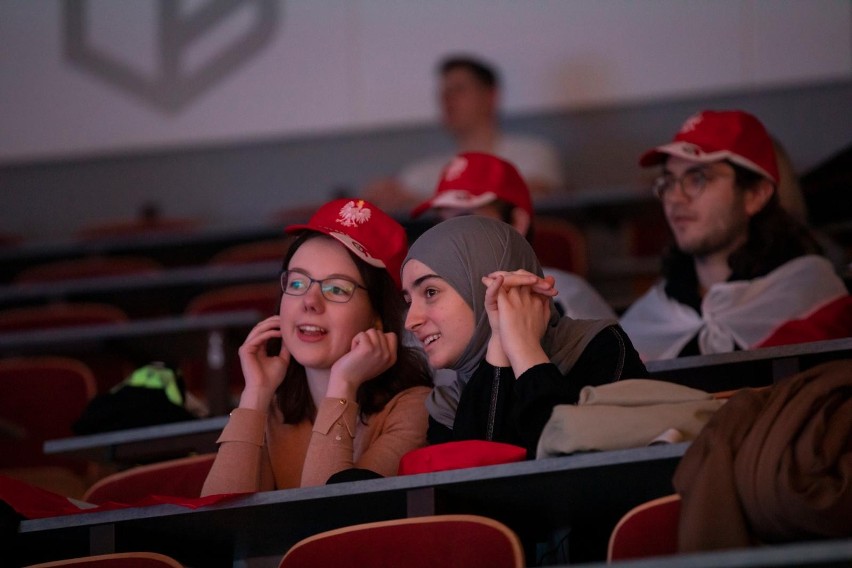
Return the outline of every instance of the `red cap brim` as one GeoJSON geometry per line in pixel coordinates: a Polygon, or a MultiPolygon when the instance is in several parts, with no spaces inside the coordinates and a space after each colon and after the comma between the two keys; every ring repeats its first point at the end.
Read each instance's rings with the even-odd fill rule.
{"type": "Polygon", "coordinates": [[[413,209],[410,213],[410,218],[417,218],[428,210],[432,207],[432,198],[420,204],[413,209]]]}

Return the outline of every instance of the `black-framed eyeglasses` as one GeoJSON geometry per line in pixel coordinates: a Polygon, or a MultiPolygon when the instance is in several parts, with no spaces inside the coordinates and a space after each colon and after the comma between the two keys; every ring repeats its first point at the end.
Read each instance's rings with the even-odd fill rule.
{"type": "Polygon", "coordinates": [[[675,186],[679,184],[684,194],[690,199],[697,198],[704,190],[708,184],[717,178],[721,177],[732,176],[733,174],[719,172],[715,172],[708,166],[689,169],[680,176],[676,176],[671,173],[665,173],[654,179],[651,185],[651,189],[653,193],[658,199],[663,200],[668,195],[670,195],[675,186]]]}
{"type": "Polygon", "coordinates": [[[339,303],[345,303],[350,301],[358,289],[367,290],[364,286],[346,278],[340,277],[335,277],[323,279],[314,279],[299,271],[290,270],[282,272],[280,278],[281,288],[285,294],[293,296],[301,296],[306,294],[312,284],[318,283],[322,296],[329,301],[339,303]]]}

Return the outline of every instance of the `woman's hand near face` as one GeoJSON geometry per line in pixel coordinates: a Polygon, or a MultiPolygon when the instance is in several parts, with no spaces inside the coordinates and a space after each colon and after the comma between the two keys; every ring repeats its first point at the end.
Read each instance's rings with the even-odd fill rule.
{"type": "Polygon", "coordinates": [[[558,295],[554,285],[555,281],[551,276],[542,278],[526,270],[518,270],[514,271],[496,271],[482,278],[482,283],[486,285],[485,306],[492,332],[486,352],[486,359],[491,365],[505,367],[511,364],[501,330],[503,324],[501,319],[498,298],[509,290],[526,289],[545,300],[545,304],[549,306],[549,298],[558,295]]]}
{"type": "Polygon", "coordinates": [[[486,286],[485,305],[492,331],[492,336],[489,342],[486,358],[489,363],[496,366],[512,366],[517,376],[533,365],[548,360],[540,344],[550,316],[550,298],[557,294],[552,276],[542,278],[523,269],[511,272],[501,271],[492,273],[481,279],[486,286]]]}
{"type": "Polygon", "coordinates": [[[497,299],[500,324],[500,340],[504,351],[511,364],[516,378],[531,367],[549,360],[541,345],[550,317],[550,297],[537,292],[530,286],[507,287],[503,285],[497,299]]]}
{"type": "Polygon", "coordinates": [[[481,279],[486,286],[485,299],[485,308],[491,330],[491,334],[486,351],[486,361],[490,364],[496,367],[505,367],[511,365],[502,345],[500,335],[500,324],[498,298],[501,292],[506,273],[495,273],[481,279]]]}
{"type": "Polygon", "coordinates": [[[238,351],[241,365],[246,385],[241,396],[239,406],[243,408],[249,408],[266,411],[273,398],[275,392],[282,382],[290,361],[290,354],[282,343],[279,353],[275,355],[268,355],[266,349],[267,341],[281,337],[279,316],[272,316],[260,322],[252,329],[238,351]]]}
{"type": "Polygon", "coordinates": [[[359,333],[352,340],[350,351],[333,364],[326,396],[336,398],[354,400],[357,391],[361,384],[377,376],[392,366],[396,362],[398,339],[394,332],[385,333],[377,329],[370,329],[359,333]]]}
{"type": "Polygon", "coordinates": [[[488,287],[493,278],[502,277],[502,287],[509,288],[520,286],[529,286],[534,292],[549,297],[555,297],[558,293],[555,287],[555,279],[551,276],[540,277],[535,274],[525,270],[520,269],[513,271],[495,271],[482,278],[483,283],[488,287]]]}

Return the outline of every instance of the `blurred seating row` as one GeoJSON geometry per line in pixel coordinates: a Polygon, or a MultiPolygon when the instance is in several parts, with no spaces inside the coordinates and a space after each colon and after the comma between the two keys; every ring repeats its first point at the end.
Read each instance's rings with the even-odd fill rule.
{"type": "MultiPolygon", "coordinates": [[[[522,568],[526,565],[523,546],[517,533],[504,523],[486,516],[465,514],[442,514],[363,523],[325,531],[301,539],[288,549],[277,564],[277,568],[324,568],[328,566],[347,566],[353,568],[371,568],[381,566],[404,566],[414,568],[439,566],[474,568],[522,568]]],[[[772,545],[677,556],[677,523],[681,501],[676,494],[641,505],[624,515],[611,534],[607,562],[610,566],[745,566],[844,566],[848,564],[850,541],[803,543],[799,546],[772,545]]],[[[155,552],[123,552],[80,557],[29,565],[23,568],[182,568],[183,564],[173,557],[155,552]]]]}
{"type": "Polygon", "coordinates": [[[45,441],[71,437],[75,435],[74,427],[97,394],[97,378],[88,365],[73,357],[45,356],[11,357],[0,359],[0,475],[15,478],[69,497],[81,498],[94,482],[114,470],[114,465],[94,463],[85,459],[46,454],[43,449],[45,441]]]}
{"type": "MultiPolygon", "coordinates": [[[[108,304],[87,302],[59,302],[46,305],[30,306],[0,310],[0,334],[18,332],[111,324],[121,324],[131,320],[122,309],[108,304]]],[[[208,314],[252,310],[264,317],[275,312],[280,291],[279,282],[268,282],[228,286],[204,292],[192,299],[181,316],[196,316],[208,314]]],[[[96,349],[82,349],[76,356],[89,365],[96,374],[98,392],[106,392],[126,376],[133,366],[143,362],[132,362],[115,351],[96,349]]],[[[192,361],[188,358],[184,374],[189,389],[200,394],[203,389],[203,378],[204,361],[192,361]]]]}
{"type": "MultiPolygon", "coordinates": [[[[50,350],[37,354],[4,353],[0,365],[0,472],[70,496],[80,497],[86,488],[105,472],[84,461],[43,454],[44,441],[74,436],[72,426],[96,394],[107,392],[127,377],[134,369],[148,361],[131,360],[127,353],[111,349],[83,347],[69,355],[66,350],[50,350]]],[[[0,309],[0,334],[101,325],[121,325],[132,320],[125,310],[105,302],[60,302],[0,309]]],[[[16,280],[21,285],[67,279],[100,278],[109,275],[145,275],[164,269],[154,261],[140,257],[123,256],[90,258],[62,261],[33,267],[20,273],[16,280]]],[[[204,291],[192,298],[179,316],[190,316],[237,310],[255,310],[262,314],[271,314],[275,309],[279,292],[278,281],[218,287],[204,291]]],[[[280,261],[284,253],[284,238],[242,245],[223,251],[211,262],[221,265],[268,260],[280,261]]],[[[205,393],[206,359],[202,356],[187,356],[179,362],[188,392],[203,400],[205,393]]],[[[230,389],[237,392],[243,381],[235,356],[227,371],[230,389]]]]}
{"type": "MultiPolygon", "coordinates": [[[[79,457],[46,454],[43,447],[46,441],[75,437],[75,426],[96,396],[96,378],[91,369],[81,361],[68,357],[46,356],[0,358],[0,474],[70,497],[88,499],[100,503],[104,489],[97,489],[101,493],[89,494],[98,480],[116,470],[116,464],[101,464],[79,457]]],[[[171,473],[169,482],[159,482],[153,486],[139,485],[140,496],[158,486],[160,491],[177,490],[182,487],[183,477],[171,473]]],[[[197,496],[201,488],[199,485],[176,495],[197,496]]],[[[203,462],[192,467],[206,467],[203,462]]]]}
{"type": "Polygon", "coordinates": [[[63,260],[38,264],[25,268],[14,277],[13,283],[22,285],[40,283],[124,275],[139,275],[164,270],[163,265],[154,259],[141,256],[95,256],[76,259],[63,260]]]}
{"type": "Polygon", "coordinates": [[[183,564],[168,556],[151,552],[125,552],[118,553],[74,558],[29,565],[23,568],[153,568],[183,568],[183,564]]]}
{"type": "MultiPolygon", "coordinates": [[[[109,276],[138,275],[162,271],[166,265],[152,257],[139,254],[96,254],[82,257],[37,262],[23,268],[12,277],[11,283],[23,285],[30,284],[95,278],[109,276]]],[[[231,245],[216,252],[205,264],[216,266],[242,264],[256,262],[280,261],[283,257],[289,242],[288,238],[283,237],[266,239],[231,245]]]]}
{"type": "MultiPolygon", "coordinates": [[[[473,515],[433,515],[399,520],[367,523],[324,532],[304,539],[287,551],[279,566],[285,568],[342,565],[355,566],[394,565],[417,566],[525,566],[523,552],[519,538],[510,528],[495,520],[473,515]],[[416,550],[417,558],[409,557],[416,550]]],[[[95,505],[131,505],[145,502],[151,497],[182,500],[198,498],[216,454],[203,454],[136,467],[104,477],[88,488],[81,498],[84,502],[95,505]]],[[[622,516],[611,532],[607,554],[608,562],[675,555],[678,551],[678,526],[680,510],[680,496],[672,494],[636,506],[622,516]]]]}
{"type": "MultiPolygon", "coordinates": [[[[382,566],[405,566],[409,568],[426,568],[435,566],[477,568],[521,568],[525,566],[522,546],[517,534],[501,522],[486,517],[474,515],[437,515],[360,524],[317,534],[299,541],[282,556],[277,568],[325,568],[329,566],[347,566],[353,568],[372,568],[382,566]]],[[[83,557],[31,565],[24,568],[180,568],[184,566],[173,558],[162,554],[149,552],[129,552],[83,557]]]]}
{"type": "MultiPolygon", "coordinates": [[[[71,300],[0,309],[0,333],[4,333],[105,324],[118,324],[131,320],[128,311],[108,302],[71,300]]],[[[129,256],[97,257],[52,262],[30,267],[16,276],[17,285],[119,276],[137,275],[141,277],[164,270],[163,266],[150,258],[129,256]]],[[[275,310],[279,289],[278,281],[228,285],[222,286],[199,284],[200,292],[191,297],[181,312],[173,315],[196,315],[237,310],[255,310],[262,314],[271,314],[275,310]]],[[[287,241],[284,238],[238,245],[222,251],[209,263],[213,266],[229,266],[252,262],[281,261],[287,241]]],[[[98,392],[104,392],[122,380],[132,368],[132,364],[113,354],[99,352],[80,355],[84,362],[90,366],[96,377],[98,392]]],[[[192,389],[201,392],[202,388],[200,367],[204,364],[189,362],[186,375],[192,389]]],[[[150,306],[149,316],[169,315],[158,312],[157,306],[150,306]]],[[[135,309],[134,315],[147,313],[144,308],[135,309]]]]}
{"type": "Polygon", "coordinates": [[[44,356],[0,359],[0,416],[3,422],[0,432],[0,474],[19,479],[66,496],[80,498],[97,474],[92,470],[92,464],[82,460],[43,454],[43,444],[46,440],[73,436],[72,426],[96,394],[96,379],[90,368],[81,362],[72,358],[44,356]]]}
{"type": "MultiPolygon", "coordinates": [[[[79,497],[93,479],[102,473],[84,462],[42,454],[43,441],[73,436],[72,426],[95,394],[107,392],[130,374],[137,367],[148,362],[131,360],[128,354],[116,350],[84,346],[69,359],[65,350],[48,350],[38,355],[16,356],[13,350],[0,359],[0,454],[0,469],[11,476],[19,477],[61,493],[79,497]]],[[[56,302],[48,304],[0,309],[0,334],[100,325],[120,325],[130,321],[128,314],[117,306],[99,302],[56,302]]],[[[274,313],[279,291],[278,281],[220,287],[202,292],[191,299],[181,316],[190,316],[238,310],[255,310],[262,315],[274,313]]],[[[22,282],[67,278],[99,277],[113,271],[125,275],[137,270],[139,274],[160,269],[153,262],[126,258],[111,259],[99,258],[59,262],[50,267],[37,267],[21,275],[22,282]]],[[[253,243],[224,253],[215,262],[236,263],[262,258],[280,259],[283,255],[281,240],[267,243],[253,243]]],[[[203,401],[205,394],[205,375],[207,364],[205,356],[184,357],[179,363],[188,391],[203,401]]],[[[238,364],[234,356],[227,370],[230,390],[238,392],[243,380],[238,364]]]]}
{"type": "MultiPolygon", "coordinates": [[[[93,256],[117,256],[124,255],[149,257],[168,267],[199,265],[208,262],[213,256],[231,246],[258,241],[283,237],[281,222],[271,216],[269,224],[252,225],[241,227],[220,227],[208,226],[197,219],[159,216],[145,214],[138,218],[94,223],[83,227],[65,239],[46,240],[26,237],[12,232],[0,232],[0,256],[3,260],[0,281],[11,282],[17,273],[30,266],[42,263],[93,256]]],[[[304,222],[308,218],[299,216],[297,221],[304,222]]]]}
{"type": "Polygon", "coordinates": [[[5,247],[13,247],[21,244],[26,240],[20,235],[15,233],[5,232],[0,232],[0,248],[5,247]]]}
{"type": "Polygon", "coordinates": [[[156,235],[161,234],[189,233],[200,229],[202,225],[200,220],[192,218],[170,217],[164,217],[152,210],[144,211],[137,218],[109,220],[89,223],[75,232],[74,236],[81,240],[97,240],[156,235]]]}
{"type": "MultiPolygon", "coordinates": [[[[153,211],[143,211],[138,217],[106,220],[87,223],[71,234],[72,238],[81,241],[111,240],[123,238],[168,234],[187,234],[198,230],[204,225],[201,221],[193,218],[173,217],[163,217],[153,211]]],[[[23,235],[9,231],[0,233],[0,246],[14,246],[23,244],[27,241],[23,235]]]]}
{"type": "MultiPolygon", "coordinates": [[[[560,217],[543,215],[537,217],[533,244],[544,265],[568,271],[586,277],[589,269],[589,252],[585,235],[576,225],[560,217]]],[[[174,236],[191,235],[197,232],[200,224],[189,219],[148,220],[144,219],[100,224],[80,230],[75,236],[82,242],[110,239],[115,240],[125,237],[154,237],[165,234],[174,236]]],[[[73,263],[63,266],[60,262],[48,262],[37,270],[24,270],[13,279],[17,282],[40,282],[61,277],[90,277],[108,273],[122,274],[160,268],[163,264],[153,259],[147,259],[154,265],[146,266],[143,258],[131,256],[124,259],[126,267],[119,271],[117,262],[88,265],[73,263]],[[113,266],[117,266],[113,272],[107,272],[113,266]]],[[[284,255],[283,239],[271,238],[261,238],[242,243],[226,244],[209,258],[209,262],[214,264],[279,259],[284,255]]],[[[304,210],[288,211],[275,216],[275,227],[306,220],[313,211],[313,207],[304,210]]],[[[12,234],[0,237],[0,245],[12,246],[23,243],[23,238],[12,234]]],[[[172,244],[178,248],[181,242],[177,241],[172,244]]]]}

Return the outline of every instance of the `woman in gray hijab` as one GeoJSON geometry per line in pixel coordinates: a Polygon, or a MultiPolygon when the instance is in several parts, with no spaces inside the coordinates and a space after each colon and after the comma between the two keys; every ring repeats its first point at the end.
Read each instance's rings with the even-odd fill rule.
{"type": "Polygon", "coordinates": [[[429,442],[433,444],[452,440],[479,439],[510,443],[525,447],[532,458],[539,436],[555,405],[576,403],[582,386],[604,384],[626,378],[648,377],[648,373],[628,337],[615,320],[577,320],[560,316],[553,302],[552,280],[543,278],[541,267],[529,243],[509,225],[494,219],[477,216],[465,216],[444,221],[422,234],[411,246],[402,268],[403,293],[409,306],[405,327],[420,341],[433,369],[455,369],[457,376],[453,384],[435,389],[427,403],[430,414],[429,442]]]}

